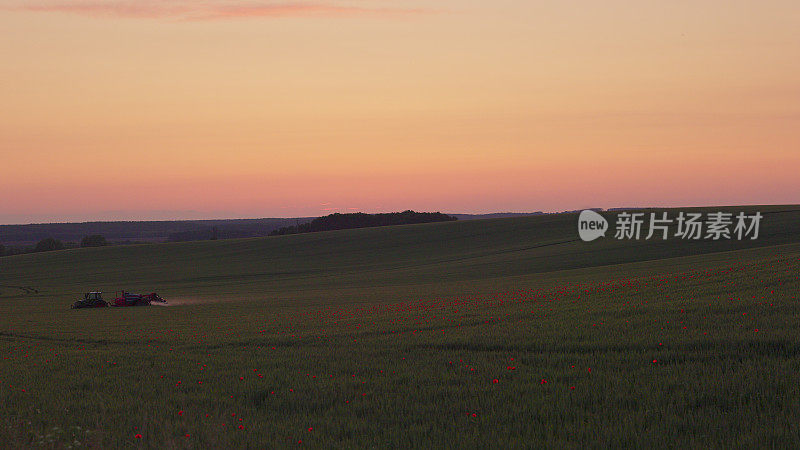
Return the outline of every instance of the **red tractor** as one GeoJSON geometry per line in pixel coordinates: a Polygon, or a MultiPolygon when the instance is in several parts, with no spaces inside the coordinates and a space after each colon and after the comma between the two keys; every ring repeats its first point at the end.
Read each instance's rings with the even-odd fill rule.
{"type": "Polygon", "coordinates": [[[164,304],[168,303],[155,293],[145,294],[135,294],[122,291],[120,295],[115,294],[115,299],[113,305],[118,307],[139,306],[147,306],[153,303],[160,303],[164,304]]]}

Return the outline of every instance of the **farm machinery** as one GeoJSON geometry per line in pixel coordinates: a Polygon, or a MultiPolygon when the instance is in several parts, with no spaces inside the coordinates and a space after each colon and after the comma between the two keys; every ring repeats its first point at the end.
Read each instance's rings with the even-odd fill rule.
{"type": "Polygon", "coordinates": [[[168,303],[154,292],[149,294],[135,294],[124,291],[121,291],[121,295],[115,298],[113,306],[121,307],[136,306],[148,306],[152,303],[160,303],[164,304],[168,303]]]}
{"type": "Polygon", "coordinates": [[[102,292],[89,292],[84,294],[84,299],[77,301],[73,304],[72,309],[87,308],[103,307],[107,307],[108,303],[102,299],[102,292]]]}
{"type": "MultiPolygon", "coordinates": [[[[115,300],[109,305],[119,307],[142,306],[147,306],[153,303],[167,304],[167,302],[155,293],[145,294],[135,294],[124,291],[115,293],[115,300]]],[[[102,292],[89,292],[84,294],[84,299],[78,301],[73,304],[72,309],[102,307],[106,307],[110,304],[102,299],[102,292]]]]}

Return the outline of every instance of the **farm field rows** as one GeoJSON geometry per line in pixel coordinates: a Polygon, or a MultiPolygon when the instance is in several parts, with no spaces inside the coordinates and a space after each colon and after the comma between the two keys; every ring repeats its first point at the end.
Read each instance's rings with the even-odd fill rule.
{"type": "Polygon", "coordinates": [[[259,239],[92,249],[1,258],[0,286],[26,286],[36,291],[0,287],[0,441],[11,447],[273,447],[576,446],[645,445],[696,446],[800,446],[800,238],[798,212],[776,207],[757,242],[639,242],[608,240],[588,244],[575,241],[574,214],[361,230],[259,239]],[[182,306],[69,311],[70,297],[86,289],[144,289],[150,285],[166,299],[185,299],[182,306]]]}

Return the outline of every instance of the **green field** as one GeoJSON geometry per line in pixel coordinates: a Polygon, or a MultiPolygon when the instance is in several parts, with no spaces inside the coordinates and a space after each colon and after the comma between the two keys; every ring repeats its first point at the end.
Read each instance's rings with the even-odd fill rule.
{"type": "Polygon", "coordinates": [[[0,258],[0,446],[17,447],[321,447],[606,447],[611,446],[800,447],[800,206],[729,207],[764,213],[758,240],[600,240],[589,243],[578,241],[575,214],[567,214],[364,229],[263,238],[79,249],[0,258]],[[102,290],[108,295],[118,290],[157,292],[174,306],[69,310],[82,291],[102,290]]]}

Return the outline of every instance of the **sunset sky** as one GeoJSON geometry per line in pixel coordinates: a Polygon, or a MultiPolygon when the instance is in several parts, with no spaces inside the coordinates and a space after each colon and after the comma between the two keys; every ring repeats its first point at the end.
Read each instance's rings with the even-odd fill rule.
{"type": "Polygon", "coordinates": [[[800,3],[796,0],[545,1],[533,0],[0,0],[0,223],[107,220],[316,216],[332,212],[417,210],[451,212],[554,211],[592,207],[800,203],[800,3]]]}

